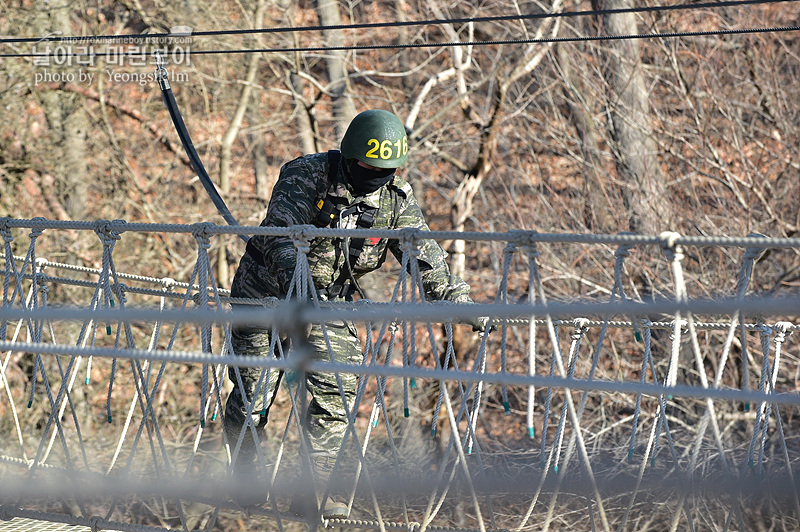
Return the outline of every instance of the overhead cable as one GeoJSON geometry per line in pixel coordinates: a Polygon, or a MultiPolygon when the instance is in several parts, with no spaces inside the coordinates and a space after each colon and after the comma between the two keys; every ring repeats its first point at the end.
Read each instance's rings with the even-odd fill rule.
{"type": "MultiPolygon", "coordinates": [[[[447,19],[432,19],[413,21],[398,21],[371,23],[362,23],[243,29],[196,31],[186,34],[164,33],[151,34],[68,36],[53,34],[42,37],[12,37],[0,39],[0,44],[51,42],[82,42],[119,41],[123,38],[126,42],[143,41],[181,36],[202,37],[259,34],[274,34],[319,31],[408,27],[448,24],[463,24],[483,22],[521,21],[554,18],[565,18],[585,16],[598,16],[631,13],[635,14],[652,12],[689,11],[704,9],[716,9],[726,7],[735,7],[777,3],[794,2],[799,0],[726,0],[718,2],[705,2],[693,4],[681,4],[661,6],[646,6],[611,9],[600,9],[580,11],[547,12],[527,14],[517,14],[479,17],[466,17],[447,19]]],[[[11,57],[5,54],[1,57],[11,57]]]]}
{"type": "MultiPolygon", "coordinates": [[[[430,42],[422,43],[322,46],[276,47],[202,50],[191,49],[191,55],[209,55],[255,53],[281,53],[382,50],[386,49],[456,47],[520,44],[541,44],[610,41],[641,39],[665,39],[713,36],[792,32],[800,30],[800,25],[790,26],[749,28],[722,30],[694,31],[633,34],[565,37],[471,41],[430,42]]],[[[54,56],[55,54],[29,52],[29,53],[0,54],[0,58],[19,58],[23,57],[42,58],[54,56]]],[[[87,58],[104,56],[100,51],[90,53],[58,53],[59,58],[87,58]]],[[[131,53],[120,53],[116,57],[133,57],[142,58],[141,50],[131,53]]]]}

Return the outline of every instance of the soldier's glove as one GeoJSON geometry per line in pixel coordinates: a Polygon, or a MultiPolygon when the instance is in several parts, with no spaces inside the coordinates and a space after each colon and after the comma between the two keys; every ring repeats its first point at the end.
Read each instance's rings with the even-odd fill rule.
{"type": "Polygon", "coordinates": [[[489,321],[489,317],[483,316],[482,317],[468,318],[463,321],[467,324],[472,326],[473,331],[482,333],[491,332],[496,328],[492,324],[487,331],[487,326],[489,321]]]}

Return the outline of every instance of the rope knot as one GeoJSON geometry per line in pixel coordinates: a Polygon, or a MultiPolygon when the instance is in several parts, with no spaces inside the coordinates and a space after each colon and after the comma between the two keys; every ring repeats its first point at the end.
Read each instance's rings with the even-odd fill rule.
{"type": "Polygon", "coordinates": [[[513,243],[523,245],[528,243],[528,238],[527,231],[521,230],[512,230],[508,232],[508,239],[509,243],[513,243]]]}
{"type": "Polygon", "coordinates": [[[43,272],[49,263],[49,261],[45,258],[41,257],[37,257],[35,260],[35,268],[38,273],[39,273],[43,272]]]}
{"type": "Polygon", "coordinates": [[[293,244],[300,253],[307,255],[310,251],[310,239],[306,232],[307,228],[304,226],[297,226],[291,228],[289,237],[292,239],[293,244]]]}
{"type": "Polygon", "coordinates": [[[197,241],[199,246],[204,249],[210,249],[210,236],[211,234],[210,229],[216,225],[210,222],[201,222],[192,225],[192,234],[197,241]]]}
{"type": "Polygon", "coordinates": [[[408,228],[404,228],[399,231],[400,238],[399,239],[401,243],[408,243],[416,245],[417,240],[419,240],[419,236],[420,230],[417,228],[410,227],[408,228]]]}
{"type": "MultiPolygon", "coordinates": [[[[766,253],[767,249],[763,247],[748,247],[743,257],[744,260],[748,260],[757,261],[766,253]]],[[[751,233],[747,235],[747,238],[767,238],[764,234],[758,233],[751,233]]]]}
{"type": "Polygon", "coordinates": [[[682,335],[683,333],[687,332],[688,322],[686,319],[681,318],[679,319],[670,321],[670,324],[672,331],[670,338],[674,339],[675,329],[676,324],[679,328],[682,335]]]}
{"type": "Polygon", "coordinates": [[[13,242],[13,237],[10,231],[10,223],[11,218],[7,217],[0,217],[0,233],[7,244],[13,242]]]}
{"type": "Polygon", "coordinates": [[[97,532],[101,530],[102,530],[101,524],[103,520],[101,517],[97,516],[92,516],[89,520],[89,526],[92,531],[93,532],[97,532]]]}
{"type": "Polygon", "coordinates": [[[104,246],[113,246],[116,241],[120,240],[120,235],[118,230],[114,229],[114,224],[120,220],[113,222],[106,220],[99,220],[93,223],[93,229],[100,239],[104,246]]]}
{"type": "Polygon", "coordinates": [[[31,220],[32,224],[31,225],[32,229],[28,236],[32,239],[35,239],[43,233],[44,229],[44,223],[48,221],[43,217],[35,217],[31,220]]]}
{"type": "Polygon", "coordinates": [[[538,233],[537,231],[519,230],[508,231],[510,235],[509,240],[520,246],[526,253],[529,259],[537,258],[539,255],[536,236],[538,233]]]}
{"type": "Polygon", "coordinates": [[[517,244],[513,241],[508,241],[507,245],[506,245],[504,250],[504,254],[513,254],[517,251],[518,247],[517,244]]]}
{"type": "Polygon", "coordinates": [[[404,228],[399,231],[401,247],[404,253],[407,253],[414,257],[418,257],[420,253],[417,243],[420,238],[420,230],[416,228],[404,228]]]}
{"type": "Polygon", "coordinates": [[[590,321],[586,318],[574,318],[573,323],[575,330],[573,334],[571,335],[571,339],[575,341],[582,339],[589,327],[590,321]]]}
{"type": "MultiPolygon", "coordinates": [[[[624,243],[620,244],[615,253],[615,256],[619,258],[624,258],[630,256],[630,249],[635,245],[631,243],[624,243]]],[[[620,232],[619,235],[622,236],[635,236],[635,233],[629,232],[620,232]]]]}
{"type": "Polygon", "coordinates": [[[669,261],[678,261],[682,260],[684,256],[682,247],[676,241],[682,237],[678,232],[666,231],[659,234],[659,237],[662,241],[662,249],[669,261]]]}
{"type": "Polygon", "coordinates": [[[173,290],[177,284],[177,283],[174,279],[167,277],[160,279],[161,286],[163,291],[169,292],[173,290]]]}
{"type": "Polygon", "coordinates": [[[791,334],[794,330],[794,324],[785,321],[781,321],[774,324],[774,329],[777,334],[775,340],[777,342],[781,342],[785,341],[786,337],[791,334]]]}
{"type": "Polygon", "coordinates": [[[576,330],[584,332],[589,326],[590,320],[586,318],[575,318],[573,321],[574,326],[576,330]]]}

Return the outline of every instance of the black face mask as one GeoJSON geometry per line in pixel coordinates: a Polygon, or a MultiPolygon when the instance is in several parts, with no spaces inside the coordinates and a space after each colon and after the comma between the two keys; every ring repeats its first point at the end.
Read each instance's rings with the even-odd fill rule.
{"type": "Polygon", "coordinates": [[[364,195],[374,192],[387,183],[393,178],[395,172],[395,168],[372,170],[359,165],[357,160],[353,160],[349,166],[350,174],[350,183],[357,196],[364,195]]]}

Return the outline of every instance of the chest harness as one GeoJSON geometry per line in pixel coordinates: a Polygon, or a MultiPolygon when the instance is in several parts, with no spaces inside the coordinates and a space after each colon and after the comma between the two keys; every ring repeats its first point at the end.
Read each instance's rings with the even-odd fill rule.
{"type": "MultiPolygon", "coordinates": [[[[344,237],[334,241],[336,255],[334,263],[339,263],[339,257],[343,257],[343,265],[335,279],[328,286],[318,289],[318,293],[325,299],[343,298],[350,301],[354,293],[358,292],[361,298],[368,298],[355,278],[352,268],[356,264],[364,249],[365,238],[344,237]]],[[[350,216],[356,216],[355,224],[357,228],[367,229],[372,227],[377,208],[366,206],[360,203],[349,205],[345,198],[337,197],[328,193],[324,198],[319,200],[316,205],[319,210],[313,221],[314,225],[321,228],[328,227],[336,227],[345,219],[350,216]]],[[[341,153],[337,150],[329,150],[328,155],[329,166],[328,179],[328,191],[337,180],[339,166],[341,159],[341,153]]],[[[247,242],[246,251],[260,266],[267,266],[263,255],[251,242],[247,242]]]]}

